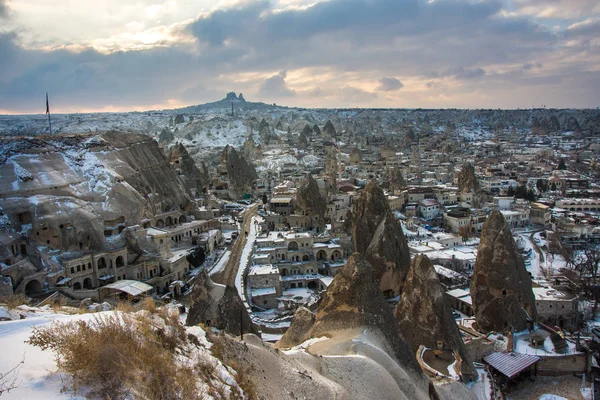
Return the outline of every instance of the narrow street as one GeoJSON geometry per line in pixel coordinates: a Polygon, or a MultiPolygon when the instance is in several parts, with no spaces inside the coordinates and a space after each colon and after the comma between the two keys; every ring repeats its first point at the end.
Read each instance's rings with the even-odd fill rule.
{"type": "Polygon", "coordinates": [[[236,276],[240,263],[240,258],[247,240],[245,232],[250,232],[250,226],[252,217],[256,215],[259,203],[255,203],[245,211],[243,219],[239,233],[239,236],[231,246],[231,254],[225,268],[220,272],[212,276],[213,281],[217,283],[234,286],[236,276]]]}

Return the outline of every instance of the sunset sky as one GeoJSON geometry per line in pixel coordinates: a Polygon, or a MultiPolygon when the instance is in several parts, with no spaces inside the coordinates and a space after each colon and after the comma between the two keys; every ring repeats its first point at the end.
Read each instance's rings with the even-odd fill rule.
{"type": "Polygon", "coordinates": [[[246,100],[306,107],[394,107],[461,108],[600,107],[600,0],[271,0],[242,1],[174,0],[0,0],[0,113],[44,113],[46,91],[50,94],[52,112],[121,111],[170,108],[219,100],[229,91],[242,92],[246,100]]]}

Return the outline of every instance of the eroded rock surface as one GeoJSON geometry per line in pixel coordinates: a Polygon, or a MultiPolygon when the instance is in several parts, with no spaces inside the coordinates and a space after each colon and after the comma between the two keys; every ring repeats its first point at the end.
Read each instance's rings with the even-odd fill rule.
{"type": "Polygon", "coordinates": [[[231,286],[225,286],[214,283],[208,275],[206,270],[202,270],[199,277],[194,284],[194,288],[191,294],[192,305],[187,316],[186,325],[191,326],[202,323],[227,332],[238,337],[242,332],[242,326],[244,333],[258,333],[249,316],[235,288],[231,286]]]}
{"type": "Polygon", "coordinates": [[[420,345],[433,349],[438,348],[438,342],[442,341],[442,349],[452,351],[460,357],[460,371],[465,381],[477,380],[477,374],[464,346],[459,330],[451,311],[445,300],[445,291],[438,278],[432,263],[426,255],[418,255],[413,260],[406,280],[401,298],[395,310],[394,315],[398,323],[398,328],[403,338],[408,344],[413,352],[417,351],[420,345]]]}
{"type": "Polygon", "coordinates": [[[392,297],[400,294],[407,273],[410,266],[410,256],[407,243],[400,225],[395,218],[382,190],[377,185],[375,181],[371,181],[367,185],[353,206],[353,222],[352,233],[355,251],[362,253],[370,263],[375,271],[375,275],[380,282],[381,291],[392,297]]]}
{"type": "Polygon", "coordinates": [[[527,328],[527,318],[535,319],[537,314],[530,276],[525,267],[524,262],[517,249],[509,227],[500,211],[494,210],[484,224],[478,251],[471,287],[471,294],[475,316],[479,330],[483,332],[494,331],[504,332],[513,329],[519,331],[527,328]]]}

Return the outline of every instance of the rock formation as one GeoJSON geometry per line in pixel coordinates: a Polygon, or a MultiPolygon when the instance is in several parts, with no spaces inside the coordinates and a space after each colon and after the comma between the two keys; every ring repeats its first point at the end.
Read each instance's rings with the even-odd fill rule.
{"type": "Polygon", "coordinates": [[[522,258],[517,249],[509,227],[500,211],[494,210],[484,224],[477,255],[473,278],[471,284],[471,297],[478,329],[483,332],[494,331],[504,332],[511,329],[522,330],[527,328],[527,318],[535,319],[537,314],[530,276],[526,269],[522,258]]]}
{"type": "Polygon", "coordinates": [[[326,213],[327,207],[326,200],[321,193],[317,181],[313,178],[311,174],[307,174],[305,178],[299,186],[296,197],[296,208],[304,212],[305,215],[315,215],[319,217],[320,224],[322,224],[326,213]]]}
{"type": "Polygon", "coordinates": [[[403,176],[400,167],[396,167],[392,170],[390,178],[390,189],[393,190],[400,190],[405,188],[406,187],[406,183],[403,176]]]}
{"type": "Polygon", "coordinates": [[[187,151],[184,145],[178,142],[170,151],[167,157],[169,162],[182,180],[188,190],[197,196],[201,194],[208,185],[210,179],[205,168],[199,168],[187,151]]]}
{"type": "Polygon", "coordinates": [[[359,354],[376,361],[370,365],[378,369],[383,364],[388,372],[394,376],[395,385],[394,392],[386,393],[386,397],[392,396],[411,399],[433,397],[438,397],[435,389],[421,371],[414,354],[400,338],[392,312],[388,304],[380,293],[379,284],[372,268],[360,253],[354,253],[336,276],[324,295],[317,309],[314,324],[308,311],[302,311],[298,314],[290,327],[291,333],[278,342],[278,347],[288,347],[299,344],[306,339],[326,337],[331,338],[321,346],[316,345],[307,349],[314,354],[359,354]],[[390,358],[379,365],[385,357],[390,358]],[[383,357],[380,350],[388,355],[383,357]],[[398,368],[402,371],[399,375],[398,368]],[[331,345],[326,344],[331,341],[331,345]]]}
{"type": "Polygon", "coordinates": [[[479,190],[479,184],[475,175],[475,170],[473,166],[469,163],[465,163],[462,167],[460,172],[458,176],[458,187],[460,192],[465,193],[471,192],[475,192],[479,190]]]}
{"type": "Polygon", "coordinates": [[[353,222],[352,233],[355,251],[362,253],[367,259],[374,269],[376,277],[380,280],[380,288],[386,295],[392,297],[401,293],[403,284],[410,265],[410,255],[407,243],[400,225],[395,218],[383,192],[377,185],[375,181],[371,181],[366,186],[353,206],[353,222]]]}
{"type": "Polygon", "coordinates": [[[394,315],[398,323],[399,332],[414,353],[418,350],[419,346],[423,345],[431,349],[438,349],[438,343],[442,342],[442,349],[453,351],[461,361],[459,367],[464,380],[469,381],[477,379],[477,374],[474,369],[472,362],[469,358],[450,308],[445,302],[445,291],[438,278],[432,263],[426,255],[418,255],[413,260],[405,282],[401,298],[395,310],[394,315]]]}
{"type": "Polygon", "coordinates": [[[231,197],[236,199],[245,193],[251,193],[253,183],[258,177],[258,176],[253,166],[247,162],[245,158],[239,155],[237,151],[233,147],[228,145],[223,150],[218,168],[218,172],[223,176],[227,177],[230,183],[229,188],[231,197]]]}
{"type": "Polygon", "coordinates": [[[156,142],[150,137],[134,133],[112,131],[97,135],[71,135],[53,136],[51,141],[44,137],[5,139],[0,143],[0,147],[19,149],[15,154],[7,154],[6,161],[0,164],[0,206],[11,221],[17,226],[31,224],[29,232],[33,239],[46,244],[49,248],[65,250],[104,250],[104,229],[123,224],[130,225],[141,224],[143,219],[163,212],[188,209],[191,205],[191,196],[174,171],[156,142]],[[21,170],[27,171],[32,178],[25,181],[17,177],[23,174],[21,170]]]}
{"type": "Polygon", "coordinates": [[[217,284],[212,281],[207,272],[203,269],[194,284],[194,288],[190,296],[191,306],[186,321],[186,325],[191,326],[202,323],[227,332],[238,337],[242,332],[242,323],[244,333],[258,333],[247,312],[238,294],[236,288],[217,284]]]}
{"type": "Polygon", "coordinates": [[[329,136],[334,137],[336,136],[336,131],[334,126],[330,120],[327,120],[327,121],[323,128],[322,132],[329,135],[329,136]]]}
{"type": "Polygon", "coordinates": [[[295,312],[291,325],[285,333],[277,343],[277,347],[282,348],[290,348],[309,339],[310,337],[310,332],[315,322],[315,314],[305,307],[301,306],[295,312]]]}

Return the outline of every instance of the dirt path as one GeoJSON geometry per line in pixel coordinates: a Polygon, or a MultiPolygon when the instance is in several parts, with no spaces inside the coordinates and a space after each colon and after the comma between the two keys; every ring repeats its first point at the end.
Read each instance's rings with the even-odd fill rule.
{"type": "Polygon", "coordinates": [[[231,246],[231,255],[227,264],[223,271],[212,276],[213,281],[222,284],[234,286],[236,276],[240,263],[240,258],[247,239],[245,233],[250,231],[250,226],[252,218],[257,212],[258,202],[247,209],[243,217],[242,226],[239,233],[239,236],[231,246]]]}

